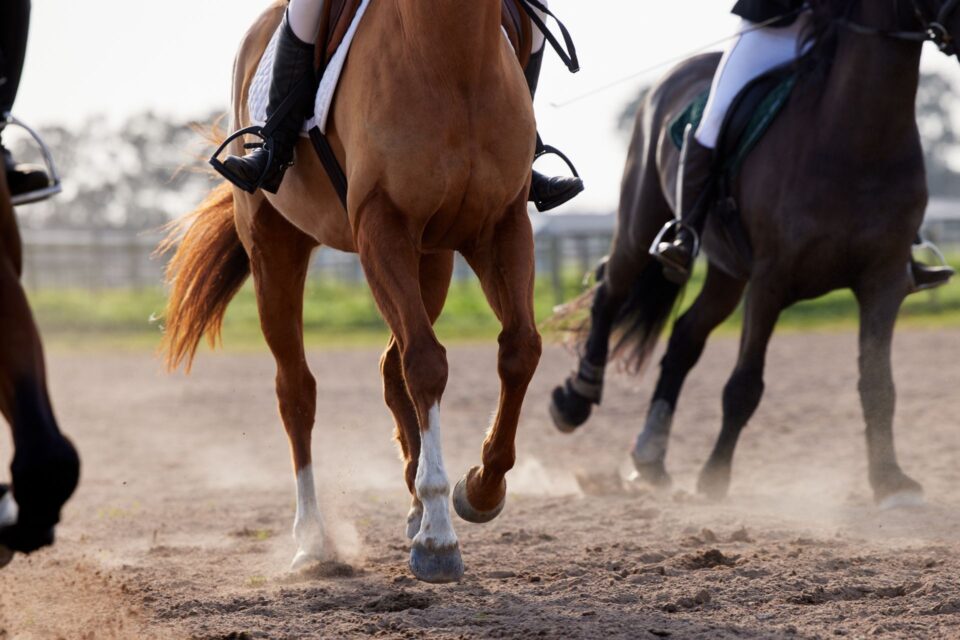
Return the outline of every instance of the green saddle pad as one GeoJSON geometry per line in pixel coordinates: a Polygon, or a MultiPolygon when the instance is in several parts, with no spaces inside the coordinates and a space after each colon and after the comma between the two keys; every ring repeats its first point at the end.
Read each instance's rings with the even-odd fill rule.
{"type": "MultiPolygon", "coordinates": [[[[732,156],[721,160],[723,171],[730,179],[736,176],[746,158],[773,122],[786,103],[797,81],[797,74],[791,74],[771,90],[753,113],[745,132],[741,137],[732,156]]],[[[671,138],[678,149],[682,147],[684,133],[688,125],[698,127],[703,117],[709,94],[709,89],[696,97],[683,112],[678,115],[670,125],[671,138]]]]}

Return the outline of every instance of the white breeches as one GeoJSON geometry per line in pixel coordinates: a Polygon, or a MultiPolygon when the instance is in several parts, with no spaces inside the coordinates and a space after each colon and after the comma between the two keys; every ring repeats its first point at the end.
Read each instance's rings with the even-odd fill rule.
{"type": "Polygon", "coordinates": [[[291,0],[288,9],[289,24],[294,33],[302,42],[315,43],[324,4],[324,0],[291,0]]]}
{"type": "MultiPolygon", "coordinates": [[[[767,27],[744,33],[732,42],[724,53],[716,73],[702,120],[696,133],[696,138],[700,144],[711,149],[715,147],[728,110],[739,93],[753,80],[776,67],[794,61],[800,54],[800,37],[809,20],[809,12],[803,12],[790,27],[779,28],[767,27]]],[[[756,27],[754,23],[742,19],[739,30],[743,31],[756,27]]]]}
{"type": "MultiPolygon", "coordinates": [[[[545,36],[534,24],[533,27],[532,53],[537,53],[544,47],[545,41],[545,36]]],[[[534,9],[535,12],[545,24],[547,19],[547,15],[538,9],[534,9]]],[[[541,0],[541,2],[545,7],[549,8],[548,0],[541,0]]]]}

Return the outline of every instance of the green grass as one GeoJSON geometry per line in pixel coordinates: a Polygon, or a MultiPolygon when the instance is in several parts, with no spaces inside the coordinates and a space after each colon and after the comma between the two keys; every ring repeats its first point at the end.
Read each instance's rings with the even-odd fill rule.
{"type": "MultiPolygon", "coordinates": [[[[157,288],[136,291],[124,290],[85,291],[81,290],[42,290],[29,294],[36,316],[47,341],[58,346],[151,348],[159,342],[163,319],[150,321],[162,315],[164,292],[157,288]]],[[[304,319],[307,342],[310,346],[341,346],[381,344],[389,335],[366,286],[319,280],[309,283],[305,302],[304,319]]],[[[443,342],[489,340],[497,335],[499,326],[476,282],[471,280],[453,283],[444,312],[436,327],[443,342]]],[[[778,329],[792,331],[855,329],[857,323],[857,305],[850,292],[838,291],[816,300],[799,304],[785,311],[778,329]]],[[[960,327],[960,283],[954,282],[936,291],[917,294],[909,297],[901,313],[901,327],[960,327]]],[[[255,349],[263,346],[253,292],[248,283],[231,305],[224,326],[224,345],[232,349],[255,349]]],[[[535,297],[537,319],[541,323],[550,316],[555,297],[547,278],[537,281],[535,297]]],[[[563,277],[565,299],[571,299],[581,291],[580,274],[569,272],[563,277]]],[[[691,305],[702,284],[704,271],[701,267],[696,273],[682,301],[681,309],[691,305]]],[[[721,332],[734,333],[740,327],[741,315],[739,311],[720,328],[721,332]]]]}

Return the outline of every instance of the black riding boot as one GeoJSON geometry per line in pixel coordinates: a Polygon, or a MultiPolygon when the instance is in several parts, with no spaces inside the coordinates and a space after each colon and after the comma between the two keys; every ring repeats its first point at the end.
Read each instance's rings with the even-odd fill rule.
{"type": "MultiPolygon", "coordinates": [[[[0,136],[2,136],[3,122],[11,111],[18,92],[24,61],[28,35],[30,11],[30,0],[10,0],[6,2],[0,2],[0,76],[3,80],[0,84],[0,136]]],[[[47,188],[50,184],[50,178],[42,167],[17,163],[0,139],[0,151],[11,197],[47,188]]]]}
{"type": "Polygon", "coordinates": [[[265,141],[251,153],[243,157],[231,155],[226,158],[220,166],[214,163],[214,167],[228,180],[240,188],[252,193],[259,188],[275,194],[279,188],[286,170],[293,164],[294,150],[305,120],[309,117],[315,100],[316,76],[314,65],[314,45],[300,40],[293,31],[285,14],[281,27],[274,64],[267,111],[267,122],[260,132],[265,141]]]}
{"type": "Polygon", "coordinates": [[[679,219],[668,223],[658,236],[650,250],[651,255],[663,265],[665,278],[677,284],[683,284],[689,279],[695,259],[699,250],[700,237],[709,208],[714,178],[714,151],[697,142],[693,126],[688,126],[685,132],[680,161],[677,191],[677,207],[679,219]]]}
{"type": "MultiPolygon", "coordinates": [[[[572,199],[584,190],[583,181],[577,176],[549,177],[534,170],[533,174],[529,200],[534,203],[540,213],[556,208],[572,199]]],[[[544,54],[545,46],[533,54],[524,72],[532,98],[535,97],[544,54]]],[[[568,160],[551,147],[544,146],[538,135],[537,141],[536,158],[549,153],[557,153],[570,165],[568,160]]]]}
{"type": "Polygon", "coordinates": [[[909,265],[912,284],[911,293],[935,288],[947,284],[955,273],[954,269],[945,263],[938,249],[931,243],[926,242],[918,235],[914,243],[914,247],[928,247],[944,263],[938,266],[930,266],[912,258],[909,265]]]}

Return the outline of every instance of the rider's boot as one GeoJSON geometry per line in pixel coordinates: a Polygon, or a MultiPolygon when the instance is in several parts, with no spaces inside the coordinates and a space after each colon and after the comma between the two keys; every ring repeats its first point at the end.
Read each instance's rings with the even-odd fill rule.
{"type": "MultiPolygon", "coordinates": [[[[944,262],[938,266],[930,266],[912,258],[909,265],[911,280],[911,293],[935,288],[947,284],[956,271],[944,262]]],[[[930,247],[933,253],[943,261],[942,256],[937,248],[930,243],[925,241],[918,235],[914,242],[915,247],[930,247]]]]}
{"type": "Polygon", "coordinates": [[[267,109],[267,121],[261,132],[264,143],[246,156],[228,156],[217,170],[227,179],[240,188],[252,193],[259,188],[276,194],[286,170],[293,164],[294,150],[305,120],[309,117],[315,100],[316,78],[314,63],[314,45],[300,40],[290,26],[289,17],[285,14],[280,30],[267,109]]]}
{"type": "Polygon", "coordinates": [[[0,139],[0,153],[2,157],[8,188],[12,197],[43,190],[49,187],[52,181],[45,168],[38,165],[17,163],[8,149],[5,148],[0,139]]]}
{"type": "MultiPolygon", "coordinates": [[[[549,211],[571,200],[584,190],[583,181],[577,176],[566,176],[550,177],[533,170],[533,174],[529,200],[534,203],[540,212],[549,211]]],[[[532,98],[536,93],[545,50],[545,45],[537,52],[532,54],[529,63],[524,71],[525,76],[532,98]]],[[[538,135],[537,142],[536,157],[556,151],[544,145],[538,135]]]]}
{"type": "Polygon", "coordinates": [[[651,255],[663,265],[665,277],[672,282],[682,285],[689,279],[695,259],[699,250],[699,239],[709,208],[713,190],[714,176],[714,152],[697,141],[694,128],[689,125],[685,132],[681,153],[677,189],[677,209],[680,219],[669,222],[658,236],[650,250],[651,255]]]}
{"type": "MultiPolygon", "coordinates": [[[[19,87],[26,48],[30,11],[30,3],[26,0],[13,0],[0,4],[0,80],[0,137],[8,115],[12,109],[19,87]]],[[[17,163],[0,139],[0,151],[11,197],[41,190],[50,186],[51,180],[44,168],[33,165],[17,163]]]]}

